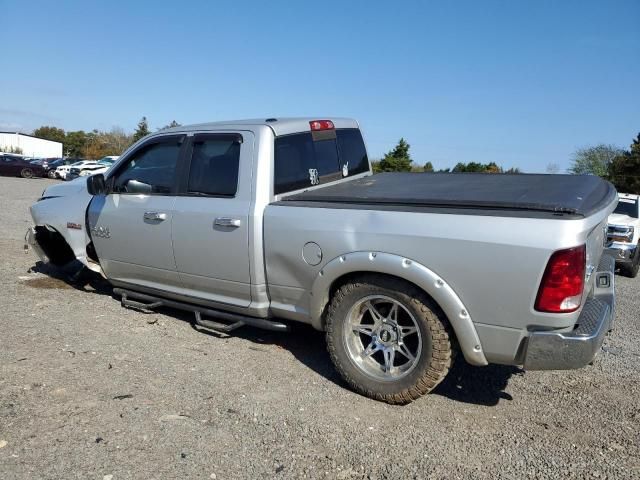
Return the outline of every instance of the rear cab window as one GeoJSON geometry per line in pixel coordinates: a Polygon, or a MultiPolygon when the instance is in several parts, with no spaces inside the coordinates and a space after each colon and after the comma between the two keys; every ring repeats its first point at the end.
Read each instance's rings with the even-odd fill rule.
{"type": "Polygon", "coordinates": [[[274,194],[281,194],[310,187],[316,185],[323,184],[369,171],[369,164],[365,147],[360,130],[356,128],[339,129],[315,132],[310,131],[276,137],[274,147],[274,194]]]}

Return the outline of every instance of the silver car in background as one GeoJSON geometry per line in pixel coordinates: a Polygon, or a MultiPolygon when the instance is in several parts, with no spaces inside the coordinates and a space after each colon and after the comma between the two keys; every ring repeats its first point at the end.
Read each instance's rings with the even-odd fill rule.
{"type": "Polygon", "coordinates": [[[119,156],[107,156],[98,160],[94,163],[84,165],[77,167],[72,167],[67,177],[68,181],[79,177],[83,177],[93,175],[98,173],[102,174],[106,173],[109,168],[114,165],[119,156]]]}

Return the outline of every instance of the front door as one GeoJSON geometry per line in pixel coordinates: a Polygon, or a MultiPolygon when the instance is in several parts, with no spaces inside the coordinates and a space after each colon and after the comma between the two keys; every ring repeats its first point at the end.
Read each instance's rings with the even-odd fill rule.
{"type": "Polygon", "coordinates": [[[93,243],[102,269],[110,280],[127,284],[166,290],[179,291],[180,284],[173,255],[171,233],[175,204],[179,161],[184,144],[184,136],[173,136],[154,137],[127,157],[107,179],[109,194],[94,197],[88,210],[88,222],[93,243]]]}
{"type": "Polygon", "coordinates": [[[173,245],[177,270],[188,295],[218,303],[240,307],[248,307],[251,301],[250,283],[249,236],[249,213],[251,202],[251,168],[253,149],[253,133],[196,134],[192,139],[186,153],[185,173],[174,208],[173,225],[173,245]]]}

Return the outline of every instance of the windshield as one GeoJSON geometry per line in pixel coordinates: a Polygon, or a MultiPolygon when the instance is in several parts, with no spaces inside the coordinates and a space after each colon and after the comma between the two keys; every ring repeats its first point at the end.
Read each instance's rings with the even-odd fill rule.
{"type": "Polygon", "coordinates": [[[80,166],[84,164],[86,162],[82,161],[79,161],[74,163],[70,166],[80,166]]]}
{"type": "Polygon", "coordinates": [[[634,218],[638,218],[638,205],[637,201],[633,202],[619,201],[618,205],[614,211],[614,213],[628,216],[634,218]]]}

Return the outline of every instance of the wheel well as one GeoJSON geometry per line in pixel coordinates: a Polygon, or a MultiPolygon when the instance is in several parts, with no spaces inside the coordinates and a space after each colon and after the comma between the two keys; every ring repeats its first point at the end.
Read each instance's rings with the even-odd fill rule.
{"type": "Polygon", "coordinates": [[[64,238],[58,231],[54,230],[53,231],[43,226],[35,226],[35,239],[52,264],[58,266],[62,266],[76,259],[73,251],[64,238]]]}
{"type": "MultiPolygon", "coordinates": [[[[324,308],[322,318],[322,325],[324,330],[327,309],[338,289],[347,283],[353,282],[359,278],[367,276],[375,276],[383,278],[389,278],[398,280],[414,287],[425,294],[435,307],[437,307],[440,314],[446,319],[449,324],[452,324],[446,314],[438,303],[431,295],[418,285],[401,277],[391,274],[368,271],[358,271],[345,274],[335,279],[331,284],[329,291],[328,300],[324,308]]],[[[455,331],[451,327],[451,334],[453,335],[453,339],[457,342],[455,331]]]]}

